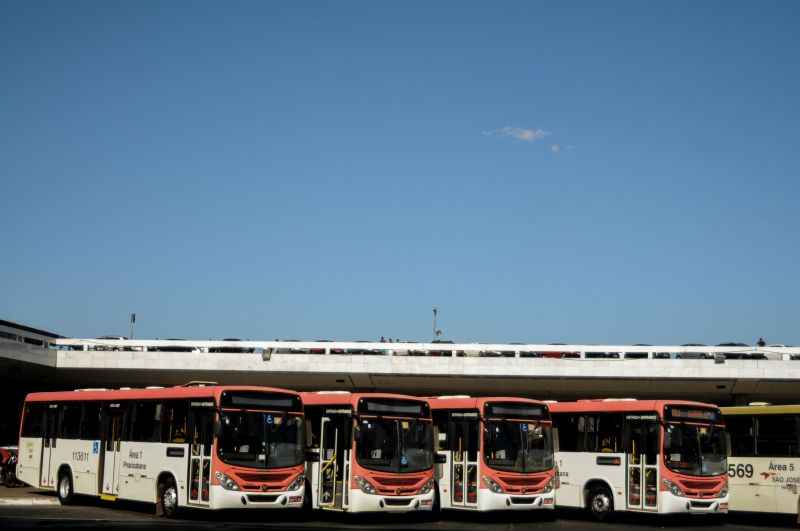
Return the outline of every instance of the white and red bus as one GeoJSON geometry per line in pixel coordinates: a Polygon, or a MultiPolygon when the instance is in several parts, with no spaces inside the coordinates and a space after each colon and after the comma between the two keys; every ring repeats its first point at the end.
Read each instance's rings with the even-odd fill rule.
{"type": "Polygon", "coordinates": [[[437,452],[444,457],[436,468],[440,509],[483,510],[513,510],[554,509],[555,474],[551,420],[547,403],[522,398],[450,396],[429,399],[433,414],[437,452]]]}
{"type": "Polygon", "coordinates": [[[209,509],[302,507],[305,487],[303,410],[300,395],[291,391],[274,388],[212,385],[160,388],[31,393],[26,397],[21,424],[17,473],[20,480],[32,486],[56,491],[62,504],[71,503],[75,494],[97,496],[107,500],[124,499],[156,503],[159,514],[173,516],[179,508],[190,507],[209,509]]]}
{"type": "Polygon", "coordinates": [[[598,519],[602,520],[614,511],[629,511],[663,513],[724,514],[728,512],[727,436],[719,409],[714,405],[695,402],[655,400],[607,399],[549,403],[558,442],[556,457],[560,484],[556,497],[557,506],[586,508],[598,519]]]}
{"type": "Polygon", "coordinates": [[[311,480],[312,506],[317,509],[352,512],[403,512],[431,510],[434,498],[433,455],[433,435],[430,409],[427,400],[403,395],[372,393],[354,393],[333,391],[302,393],[307,425],[307,433],[310,458],[306,468],[311,480]]]}

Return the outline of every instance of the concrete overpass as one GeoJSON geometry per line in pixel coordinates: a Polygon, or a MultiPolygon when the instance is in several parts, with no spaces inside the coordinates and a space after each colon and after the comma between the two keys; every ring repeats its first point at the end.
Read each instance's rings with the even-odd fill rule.
{"type": "Polygon", "coordinates": [[[777,346],[762,348],[751,347],[473,344],[258,341],[191,341],[88,339],[69,339],[53,335],[41,336],[42,345],[0,337],[0,365],[11,382],[26,389],[177,385],[193,380],[278,386],[301,390],[330,389],[392,391],[420,395],[461,393],[478,394],[510,394],[557,400],[598,397],[666,397],[704,400],[722,404],[745,403],[751,401],[800,402],[800,348],[777,346]]]}

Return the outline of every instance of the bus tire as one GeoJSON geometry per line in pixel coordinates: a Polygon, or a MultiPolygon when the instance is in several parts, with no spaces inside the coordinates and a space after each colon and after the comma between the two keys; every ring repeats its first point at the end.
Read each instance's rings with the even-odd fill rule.
{"type": "Polygon", "coordinates": [[[158,491],[157,512],[159,515],[168,518],[173,518],[177,516],[179,507],[178,502],[178,490],[175,481],[171,476],[166,476],[159,485],[158,491]]]}
{"type": "Polygon", "coordinates": [[[58,475],[57,494],[59,501],[62,505],[68,505],[72,504],[74,497],[73,481],[72,478],[71,473],[68,468],[63,468],[58,475]]]}
{"type": "Polygon", "coordinates": [[[601,522],[607,519],[613,512],[613,494],[607,486],[603,485],[594,485],[589,491],[587,499],[587,506],[588,510],[594,519],[601,522]]]}

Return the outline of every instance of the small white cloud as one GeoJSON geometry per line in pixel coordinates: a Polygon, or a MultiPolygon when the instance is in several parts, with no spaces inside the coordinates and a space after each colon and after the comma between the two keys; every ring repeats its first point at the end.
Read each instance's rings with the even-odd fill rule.
{"type": "Polygon", "coordinates": [[[562,148],[563,147],[559,144],[552,144],[550,147],[550,148],[553,153],[557,153],[561,152],[562,148]]]}
{"type": "Polygon", "coordinates": [[[551,134],[550,132],[540,129],[521,128],[517,127],[507,126],[505,127],[488,131],[484,131],[483,135],[492,136],[506,136],[515,138],[527,142],[534,142],[542,139],[551,134]]]}

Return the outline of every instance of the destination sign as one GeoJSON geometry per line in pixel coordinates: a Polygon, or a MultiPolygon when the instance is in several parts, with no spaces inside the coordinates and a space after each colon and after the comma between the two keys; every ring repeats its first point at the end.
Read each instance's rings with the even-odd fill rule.
{"type": "Polygon", "coordinates": [[[668,407],[666,410],[666,415],[667,419],[693,420],[711,422],[719,422],[720,418],[720,414],[719,410],[684,407],[668,407]]]}
{"type": "Polygon", "coordinates": [[[547,410],[544,406],[519,403],[492,403],[485,406],[485,415],[488,417],[503,417],[519,419],[542,419],[547,417],[547,410]]]}
{"type": "Polygon", "coordinates": [[[390,399],[361,399],[359,402],[359,413],[366,414],[393,416],[403,416],[426,417],[430,416],[428,404],[424,402],[390,399]]]}
{"type": "Polygon", "coordinates": [[[246,392],[226,392],[222,394],[221,403],[221,407],[226,408],[257,409],[301,411],[301,406],[300,399],[296,396],[248,391],[246,392]]]}

